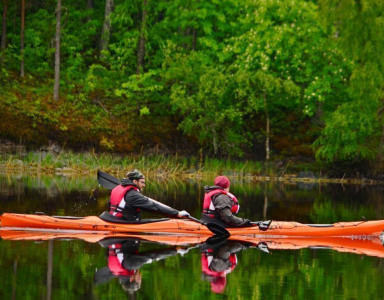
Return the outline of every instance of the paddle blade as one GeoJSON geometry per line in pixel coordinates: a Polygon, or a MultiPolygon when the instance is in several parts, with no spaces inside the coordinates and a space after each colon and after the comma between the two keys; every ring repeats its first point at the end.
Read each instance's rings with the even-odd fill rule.
{"type": "Polygon", "coordinates": [[[228,240],[228,238],[227,236],[219,235],[215,235],[213,236],[208,238],[205,243],[210,246],[215,246],[220,245],[228,240]]]}
{"type": "Polygon", "coordinates": [[[217,235],[225,236],[229,237],[230,235],[230,233],[223,227],[217,224],[213,223],[208,223],[197,219],[189,215],[186,217],[207,227],[211,232],[217,235]]]}
{"type": "Polygon", "coordinates": [[[120,184],[120,180],[113,176],[107,173],[98,170],[97,175],[97,179],[99,184],[104,187],[111,190],[120,184]]]}
{"type": "Polygon", "coordinates": [[[209,230],[213,233],[220,236],[225,237],[229,237],[230,235],[230,233],[223,227],[217,224],[213,223],[207,223],[206,225],[209,230]]]}
{"type": "Polygon", "coordinates": [[[94,279],[94,283],[96,284],[100,284],[108,282],[111,279],[115,277],[108,267],[103,267],[105,268],[100,269],[95,272],[94,279]]]}

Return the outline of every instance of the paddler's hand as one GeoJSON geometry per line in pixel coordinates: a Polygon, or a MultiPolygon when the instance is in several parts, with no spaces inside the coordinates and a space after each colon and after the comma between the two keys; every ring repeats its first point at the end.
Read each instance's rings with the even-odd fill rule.
{"type": "Polygon", "coordinates": [[[251,220],[247,219],[243,219],[243,223],[240,225],[243,227],[247,227],[254,226],[251,224],[251,220]]]}
{"type": "Polygon", "coordinates": [[[187,218],[191,215],[189,213],[184,210],[183,211],[179,211],[178,218],[187,218]]]}

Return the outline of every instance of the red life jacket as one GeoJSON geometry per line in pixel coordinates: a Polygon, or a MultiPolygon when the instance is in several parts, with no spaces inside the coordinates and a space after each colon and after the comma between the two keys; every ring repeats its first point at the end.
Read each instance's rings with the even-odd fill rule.
{"type": "Polygon", "coordinates": [[[216,211],[212,200],[213,196],[214,196],[221,193],[222,194],[226,195],[232,199],[232,204],[231,211],[233,214],[237,214],[239,210],[240,207],[237,198],[232,194],[223,190],[219,189],[216,189],[204,194],[203,213],[213,218],[215,218],[219,217],[219,215],[217,211],[216,211]]]}
{"type": "MultiPolygon", "coordinates": [[[[132,189],[137,190],[135,191],[140,191],[136,186],[130,185],[126,186],[118,185],[112,190],[110,200],[110,214],[117,217],[123,217],[122,211],[123,213],[125,206],[126,203],[124,197],[126,193],[132,189]]],[[[139,211],[139,209],[136,210],[139,211]]]]}
{"type": "Polygon", "coordinates": [[[116,276],[130,276],[135,274],[137,272],[134,270],[129,270],[125,269],[122,265],[122,262],[124,258],[124,254],[119,252],[121,248],[121,244],[114,244],[110,246],[109,245],[108,266],[109,268],[112,273],[116,276]]]}

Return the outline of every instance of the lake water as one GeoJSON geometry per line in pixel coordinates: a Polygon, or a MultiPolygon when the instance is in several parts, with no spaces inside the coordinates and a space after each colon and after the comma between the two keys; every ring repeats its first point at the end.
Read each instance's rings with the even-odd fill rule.
{"type": "MultiPolygon", "coordinates": [[[[86,236],[56,236],[54,240],[49,234],[12,235],[8,232],[0,231],[3,239],[0,243],[0,299],[335,299],[383,299],[384,251],[381,240],[369,237],[316,241],[275,240],[271,239],[251,240],[246,243],[231,241],[212,247],[200,243],[194,238],[183,240],[175,236],[158,243],[155,237],[129,237],[110,239],[97,235],[86,241],[86,236]],[[123,258],[123,264],[117,263],[123,258]]],[[[232,180],[231,190],[241,202],[240,216],[257,221],[263,219],[290,220],[306,223],[328,223],[359,220],[363,215],[367,220],[384,219],[383,187],[366,185],[322,185],[307,183],[290,184],[232,180]]],[[[30,213],[41,212],[52,215],[98,215],[105,209],[109,194],[108,190],[98,187],[96,177],[33,176],[23,175],[0,175],[0,210],[4,212],[30,213]]],[[[159,179],[149,178],[144,194],[178,209],[184,209],[199,218],[202,202],[204,185],[212,183],[207,181],[159,179]]],[[[155,217],[144,212],[142,217],[155,217]]]]}

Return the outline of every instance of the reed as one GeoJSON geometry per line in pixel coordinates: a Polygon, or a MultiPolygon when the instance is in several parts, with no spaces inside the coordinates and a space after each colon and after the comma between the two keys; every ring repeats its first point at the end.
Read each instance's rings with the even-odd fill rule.
{"type": "Polygon", "coordinates": [[[62,151],[58,153],[42,151],[35,151],[24,154],[16,153],[1,155],[0,160],[1,169],[10,170],[17,170],[32,171],[50,173],[71,173],[88,174],[96,172],[99,169],[115,174],[119,174],[124,173],[128,170],[136,168],[147,174],[155,174],[158,176],[178,176],[183,175],[191,177],[195,176],[202,177],[219,175],[224,175],[234,177],[259,176],[265,174],[272,176],[277,175],[278,171],[271,166],[267,166],[261,162],[247,160],[243,161],[205,157],[199,152],[196,157],[186,157],[178,155],[165,155],[157,154],[140,156],[135,154],[125,155],[115,155],[108,153],[104,153],[86,152],[78,153],[70,151],[62,151]]]}

